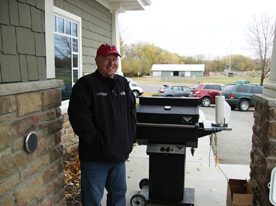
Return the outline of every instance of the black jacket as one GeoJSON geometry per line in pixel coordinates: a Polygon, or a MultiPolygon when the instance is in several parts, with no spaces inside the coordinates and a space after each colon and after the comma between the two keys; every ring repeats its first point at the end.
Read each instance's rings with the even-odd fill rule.
{"type": "Polygon", "coordinates": [[[89,75],[80,78],[73,87],[68,110],[69,120],[75,132],[79,137],[79,155],[80,159],[85,161],[108,162],[118,163],[127,160],[130,152],[131,152],[135,141],[136,127],[136,102],[133,94],[126,79],[119,75],[115,75],[114,79],[106,78],[101,75],[98,70],[97,71],[89,75]]]}

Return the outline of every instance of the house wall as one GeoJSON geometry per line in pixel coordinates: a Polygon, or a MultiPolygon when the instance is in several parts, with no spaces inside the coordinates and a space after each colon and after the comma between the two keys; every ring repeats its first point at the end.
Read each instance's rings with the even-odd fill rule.
{"type": "Polygon", "coordinates": [[[44,0],[39,1],[1,0],[0,3],[0,59],[1,63],[0,67],[0,83],[37,81],[46,79],[46,60],[44,14],[44,0]]]}

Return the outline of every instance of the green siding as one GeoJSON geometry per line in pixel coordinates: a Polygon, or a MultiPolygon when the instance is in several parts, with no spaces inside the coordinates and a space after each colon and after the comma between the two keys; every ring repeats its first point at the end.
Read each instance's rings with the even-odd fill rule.
{"type": "Polygon", "coordinates": [[[203,72],[201,71],[194,71],[192,72],[191,73],[191,77],[195,76],[198,77],[202,77],[203,76],[203,72]]]}
{"type": "Polygon", "coordinates": [[[161,74],[161,76],[171,76],[171,73],[173,72],[169,71],[162,71],[161,74]]]}
{"type": "Polygon", "coordinates": [[[17,82],[24,82],[36,80],[46,80],[46,54],[44,20],[44,0],[0,0],[0,63],[1,61],[0,76],[0,83],[17,82]]]}

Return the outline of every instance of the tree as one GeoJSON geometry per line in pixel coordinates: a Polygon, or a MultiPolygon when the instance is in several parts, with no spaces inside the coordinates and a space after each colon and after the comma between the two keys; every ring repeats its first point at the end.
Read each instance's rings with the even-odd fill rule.
{"type": "Polygon", "coordinates": [[[263,14],[258,17],[254,15],[253,18],[253,22],[250,23],[247,28],[246,35],[246,39],[249,44],[250,45],[254,55],[259,59],[259,67],[261,71],[261,76],[260,85],[263,85],[264,79],[268,77],[268,74],[270,70],[270,64],[272,52],[274,33],[275,24],[274,22],[274,18],[271,16],[263,14]]]}

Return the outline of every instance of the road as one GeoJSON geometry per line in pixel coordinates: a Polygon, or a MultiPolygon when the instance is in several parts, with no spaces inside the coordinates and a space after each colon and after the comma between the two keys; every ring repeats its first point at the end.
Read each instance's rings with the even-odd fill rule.
{"type": "MultiPolygon", "coordinates": [[[[254,110],[250,110],[246,112],[242,112],[237,110],[232,110],[229,123],[233,131],[224,131],[217,133],[217,147],[213,146],[213,150],[217,155],[221,164],[235,164],[250,165],[250,154],[252,146],[252,137],[253,133],[252,129],[254,122],[253,113],[254,115],[254,110]]],[[[205,113],[206,119],[215,121],[215,106],[211,105],[210,107],[199,107],[205,113]]]]}
{"type": "MultiPolygon", "coordinates": [[[[217,155],[221,164],[233,164],[250,165],[250,154],[252,146],[252,137],[253,133],[252,129],[254,122],[253,114],[254,116],[254,110],[250,109],[250,110],[246,112],[242,112],[237,110],[231,111],[230,122],[230,126],[232,127],[232,131],[225,131],[217,133],[217,146],[212,148],[217,155]]],[[[200,109],[205,113],[206,119],[214,121],[215,119],[215,106],[211,105],[210,107],[201,107],[200,105],[200,109]]],[[[162,85],[154,84],[150,84],[138,83],[138,86],[143,87],[144,91],[157,93],[157,92],[162,85]]]]}
{"type": "Polygon", "coordinates": [[[148,92],[152,92],[157,94],[159,89],[162,87],[162,84],[153,84],[141,83],[137,83],[139,87],[142,87],[144,91],[148,92]]]}

